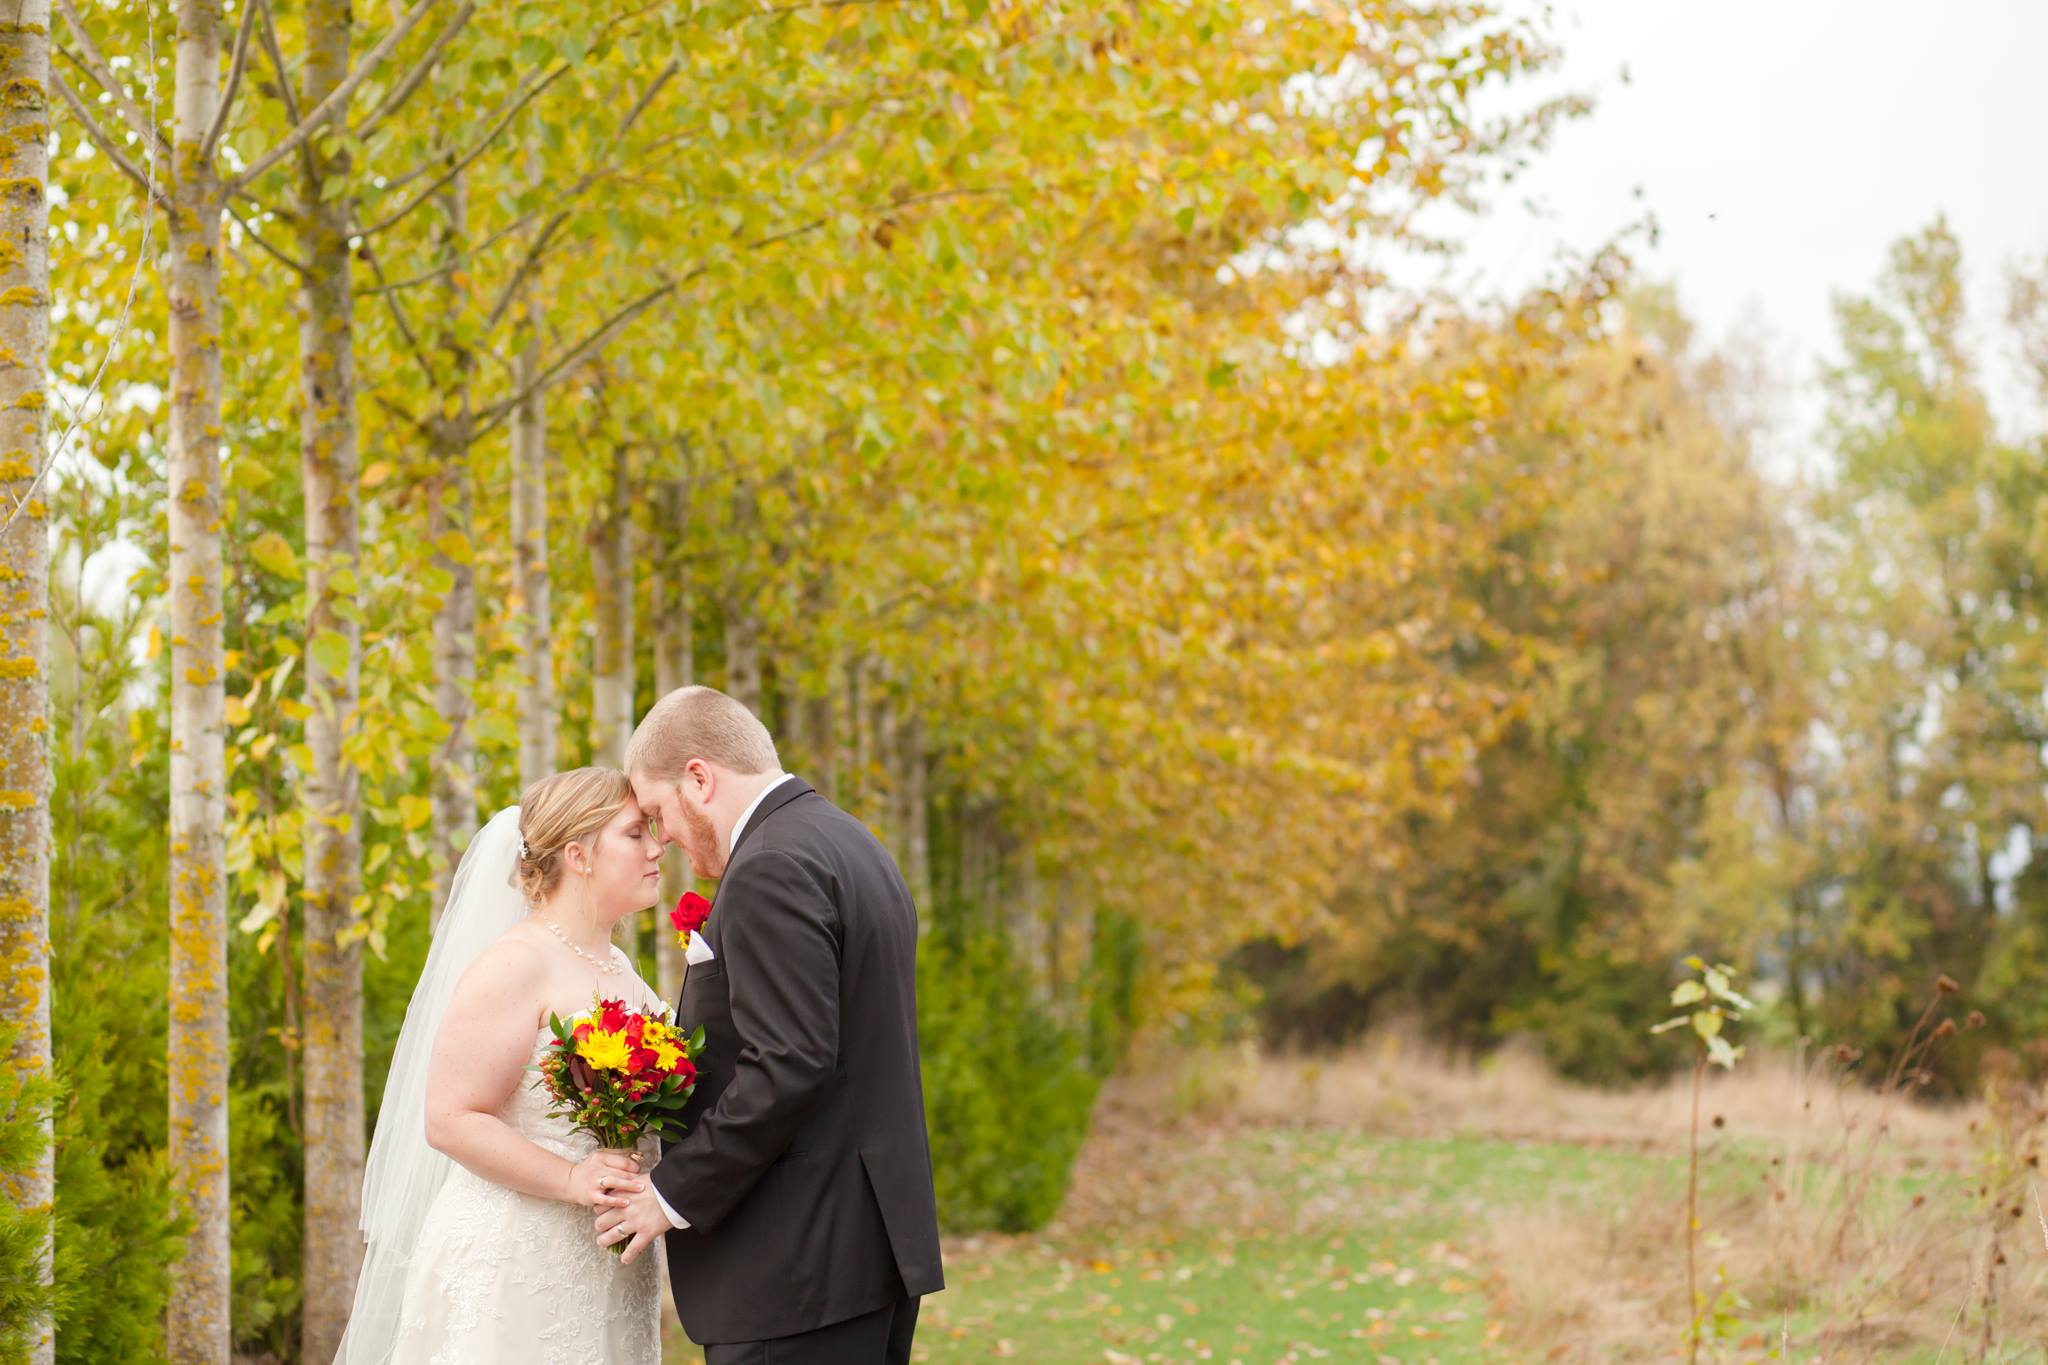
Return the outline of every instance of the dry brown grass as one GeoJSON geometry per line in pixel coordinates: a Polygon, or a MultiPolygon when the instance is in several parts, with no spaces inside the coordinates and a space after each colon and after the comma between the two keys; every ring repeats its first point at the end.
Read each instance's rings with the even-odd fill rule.
{"type": "MultiPolygon", "coordinates": [[[[1512,1046],[1478,1061],[1397,1034],[1381,1034],[1340,1054],[1274,1055],[1248,1047],[1231,1051],[1157,1056],[1140,1063],[1122,1084],[1125,1101],[1148,1112],[1210,1122],[1309,1123],[1406,1136],[1470,1135],[1665,1150],[1683,1148],[1688,1116],[1687,1079],[1621,1091],[1579,1086],[1559,1078],[1530,1050],[1512,1046]]],[[[1708,1079],[1703,1106],[1721,1139],[1790,1143],[1802,1151],[1817,1150],[1834,1134],[1875,1125],[1888,1106],[1864,1086],[1818,1074],[1816,1066],[1791,1057],[1764,1055],[1708,1079]]],[[[1933,1106],[1889,1106],[1887,1146],[1896,1161],[1925,1163],[1958,1158],[1973,1150],[1972,1124],[1983,1119],[1983,1105],[1933,1106]]]]}
{"type": "MultiPolygon", "coordinates": [[[[2009,1075],[1987,1103],[1924,1105],[1843,1075],[1837,1058],[1757,1057],[1706,1084],[1702,1264],[1710,1296],[1726,1289],[1744,1301],[1731,1336],[1702,1358],[1830,1360],[2033,1360],[2048,1335],[2048,1218],[2037,1217],[2033,1184],[2044,1135],[2042,1096],[2009,1075]]],[[[1397,1035],[1383,1035],[1337,1056],[1266,1056],[1252,1050],[1154,1058],[1119,1082],[1118,1107],[1199,1127],[1250,1124],[1325,1125],[1402,1136],[1511,1138],[1676,1154],[1685,1148],[1690,1100],[1685,1081],[1613,1092],[1564,1083],[1527,1051],[1511,1050],[1476,1063],[1397,1035]]],[[[1605,1199],[1571,1198],[1500,1211],[1488,1219],[1481,1247],[1495,1274],[1497,1314],[1514,1359],[1621,1363],[1684,1358],[1683,1175],[1663,1166],[1653,1175],[1616,1179],[1605,1199]]]]}

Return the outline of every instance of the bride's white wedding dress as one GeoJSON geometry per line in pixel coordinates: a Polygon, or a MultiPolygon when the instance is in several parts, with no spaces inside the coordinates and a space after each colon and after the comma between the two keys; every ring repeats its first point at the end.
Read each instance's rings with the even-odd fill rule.
{"type": "MultiPolygon", "coordinates": [[[[629,1265],[595,1242],[591,1210],[506,1189],[457,1166],[435,1197],[422,1226],[405,1287],[393,1365],[481,1365],[485,1362],[530,1362],[534,1365],[659,1365],[660,1298],[664,1263],[660,1241],[629,1265]]],[[[524,1083],[500,1116],[526,1139],[575,1163],[595,1151],[596,1139],[549,1115],[546,1089],[524,1083]]],[[[531,1060],[537,1061],[552,1035],[542,1028],[531,1060]]],[[[644,1143],[643,1159],[659,1156],[653,1138],[644,1143]]]]}
{"type": "MultiPolygon", "coordinates": [[[[597,1244],[592,1209],[519,1193],[476,1175],[426,1144],[424,1114],[432,1045],[459,978],[487,947],[528,913],[511,877],[519,838],[517,806],[494,817],[474,838],[459,867],[400,1033],[366,1164],[362,1214],[365,1251],[348,1328],[335,1359],[338,1365],[660,1365],[660,1298],[665,1262],[660,1243],[628,1265],[597,1244]]],[[[526,1139],[573,1162],[591,1155],[597,1139],[549,1116],[548,1094],[524,1078],[499,1116],[526,1139]]],[[[616,978],[621,997],[638,1002],[654,998],[636,975],[616,978]]],[[[539,1028],[529,1061],[536,1061],[552,1034],[539,1028]]]]}

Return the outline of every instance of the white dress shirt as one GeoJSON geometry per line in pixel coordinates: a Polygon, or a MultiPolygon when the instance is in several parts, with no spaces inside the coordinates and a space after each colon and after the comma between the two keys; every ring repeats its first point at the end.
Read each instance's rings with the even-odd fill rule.
{"type": "MultiPolygon", "coordinates": [[[[769,795],[790,780],[790,775],[783,774],[778,776],[762,789],[735,822],[728,844],[728,859],[736,846],[740,836],[758,809],[769,795]]],[[[671,1223],[679,1230],[688,1228],[691,1224],[663,1200],[658,1190],[654,1191],[657,1202],[671,1223]]]]}

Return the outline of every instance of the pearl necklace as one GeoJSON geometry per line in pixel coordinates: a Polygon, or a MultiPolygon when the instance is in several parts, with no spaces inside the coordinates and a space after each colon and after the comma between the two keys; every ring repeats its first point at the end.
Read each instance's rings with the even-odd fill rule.
{"type": "Polygon", "coordinates": [[[592,964],[602,974],[617,974],[621,968],[615,958],[599,959],[586,952],[576,944],[570,941],[565,932],[557,922],[550,918],[543,917],[543,922],[560,941],[579,957],[592,964]]]}

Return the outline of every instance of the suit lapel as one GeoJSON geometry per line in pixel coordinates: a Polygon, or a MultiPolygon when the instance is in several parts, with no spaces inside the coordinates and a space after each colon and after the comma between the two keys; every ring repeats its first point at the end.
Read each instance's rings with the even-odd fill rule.
{"type": "Polygon", "coordinates": [[[728,871],[749,839],[771,815],[800,796],[810,793],[813,789],[799,778],[786,777],[767,794],[741,831],[728,860],[728,871]]]}
{"type": "Polygon", "coordinates": [[[742,829],[729,857],[726,868],[712,899],[712,911],[706,922],[707,939],[715,955],[722,952],[722,933],[713,937],[719,925],[717,910],[722,898],[724,887],[741,853],[754,833],[775,813],[799,797],[813,793],[814,788],[799,778],[786,777],[764,798],[742,829]]]}

